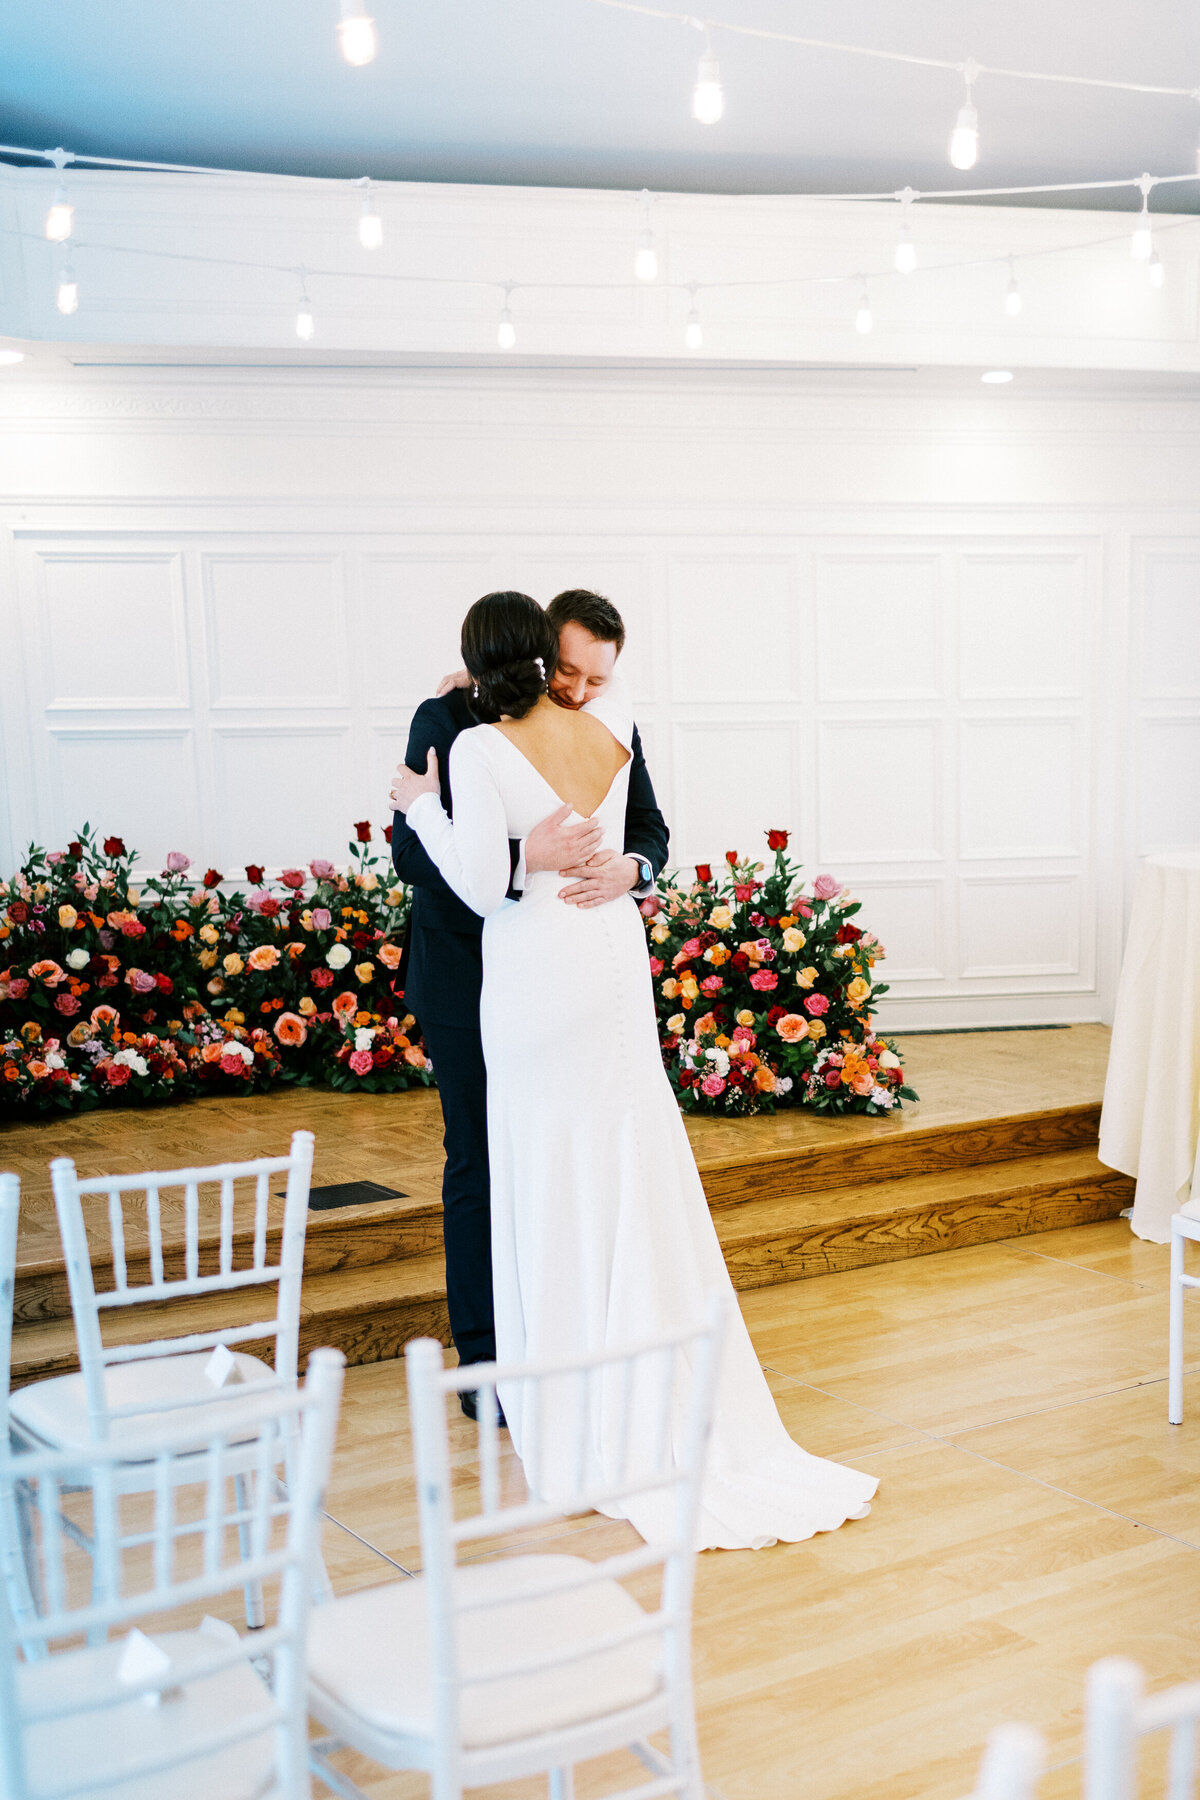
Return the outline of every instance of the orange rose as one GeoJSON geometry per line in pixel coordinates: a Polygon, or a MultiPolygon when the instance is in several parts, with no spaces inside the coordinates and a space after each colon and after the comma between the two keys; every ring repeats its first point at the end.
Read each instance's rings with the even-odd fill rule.
{"type": "Polygon", "coordinates": [[[424,1052],[418,1047],[413,1046],[405,1050],[403,1054],[405,1063],[418,1068],[424,1068],[427,1060],[424,1052]]]}
{"type": "Polygon", "coordinates": [[[47,986],[56,986],[66,978],[64,970],[53,960],[46,959],[33,964],[29,969],[28,974],[31,979],[40,980],[47,986]]]}
{"type": "Polygon", "coordinates": [[[766,1066],[760,1066],[754,1072],[753,1081],[755,1088],[759,1091],[764,1093],[773,1092],[775,1085],[775,1076],[766,1066]]]}
{"type": "Polygon", "coordinates": [[[383,942],[378,946],[377,953],[379,959],[387,969],[394,971],[400,964],[402,952],[399,946],[388,942],[383,942]]]}
{"type": "Polygon", "coordinates": [[[375,973],[374,964],[370,961],[364,961],[355,966],[354,973],[360,983],[365,984],[371,981],[375,973]]]}
{"type": "Polygon", "coordinates": [[[274,1029],[274,1035],[280,1043],[292,1046],[304,1044],[307,1036],[307,1028],[302,1018],[295,1013],[283,1011],[277,1020],[274,1029]]]}
{"type": "Polygon", "coordinates": [[[100,1026],[114,1023],[118,1017],[116,1009],[107,1005],[99,1005],[91,1011],[90,1020],[93,1026],[100,1026]]]}
{"type": "Polygon", "coordinates": [[[336,1016],[341,1017],[357,1010],[357,996],[349,992],[343,992],[336,997],[332,1003],[331,1010],[336,1016]]]}
{"type": "Polygon", "coordinates": [[[255,947],[250,953],[247,959],[247,963],[250,968],[257,971],[264,971],[273,969],[280,962],[280,952],[276,946],[263,944],[255,947]]]}
{"type": "Polygon", "coordinates": [[[7,1081],[16,1081],[19,1077],[19,1072],[15,1063],[10,1060],[6,1060],[4,1064],[4,1076],[7,1081]]]}
{"type": "Polygon", "coordinates": [[[790,1012],[777,1021],[776,1029],[781,1038],[786,1042],[793,1043],[800,1041],[807,1035],[809,1030],[808,1021],[799,1015],[790,1012]]]}
{"type": "Polygon", "coordinates": [[[870,983],[860,976],[851,981],[848,985],[846,992],[851,1005],[857,1008],[870,994],[870,983]]]}

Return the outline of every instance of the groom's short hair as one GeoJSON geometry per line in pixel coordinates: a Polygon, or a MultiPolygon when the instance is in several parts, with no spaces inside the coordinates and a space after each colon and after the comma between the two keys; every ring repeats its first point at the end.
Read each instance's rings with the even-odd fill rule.
{"type": "Polygon", "coordinates": [[[565,625],[576,622],[599,641],[615,643],[618,656],[625,644],[625,629],[621,616],[615,606],[605,597],[588,589],[564,590],[549,603],[546,613],[556,632],[560,632],[565,625]]]}

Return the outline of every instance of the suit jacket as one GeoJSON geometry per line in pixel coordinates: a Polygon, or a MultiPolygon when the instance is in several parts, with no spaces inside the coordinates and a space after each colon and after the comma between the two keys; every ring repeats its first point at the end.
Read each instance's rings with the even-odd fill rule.
{"type": "MultiPolygon", "coordinates": [[[[393,819],[392,858],[399,878],[414,890],[400,973],[407,1004],[422,1022],[477,1029],[482,976],[482,920],[452,892],[401,813],[393,819]]],[[[437,752],[443,806],[452,817],[452,797],[449,779],[449,753],[456,736],[476,723],[463,690],[455,689],[445,696],[423,702],[413,717],[405,760],[410,768],[424,770],[430,747],[437,752]]],[[[658,875],[667,860],[670,835],[657,804],[638,732],[634,727],[623,851],[645,857],[658,875]]],[[[513,871],[519,856],[519,841],[510,842],[513,871]]]]}

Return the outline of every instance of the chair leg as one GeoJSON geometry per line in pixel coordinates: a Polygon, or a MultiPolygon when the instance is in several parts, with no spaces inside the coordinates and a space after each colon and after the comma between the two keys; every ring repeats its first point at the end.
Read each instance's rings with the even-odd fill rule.
{"type": "Polygon", "coordinates": [[[1168,1417],[1171,1424],[1181,1424],[1183,1419],[1184,1302],[1185,1298],[1183,1283],[1185,1263],[1185,1241],[1181,1232],[1172,1228],[1170,1255],[1169,1348],[1168,1417]]]}
{"type": "MultiPolygon", "coordinates": [[[[250,1524],[248,1516],[251,1498],[250,1480],[244,1473],[234,1476],[235,1501],[239,1515],[238,1533],[241,1556],[248,1561],[251,1552],[250,1524]]],[[[266,1618],[264,1597],[261,1582],[248,1582],[244,1589],[246,1622],[249,1629],[253,1630],[263,1628],[266,1618]]]]}
{"type": "Polygon", "coordinates": [[[574,1800],[575,1789],[573,1766],[564,1768],[552,1769],[548,1772],[548,1786],[549,1800],[574,1800]]]}

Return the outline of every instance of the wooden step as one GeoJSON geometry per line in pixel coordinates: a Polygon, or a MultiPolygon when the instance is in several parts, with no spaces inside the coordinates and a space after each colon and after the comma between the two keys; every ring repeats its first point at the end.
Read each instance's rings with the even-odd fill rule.
{"type": "Polygon", "coordinates": [[[1134,1181],[1102,1165],[1091,1149],[1080,1149],[822,1191],[752,1201],[714,1214],[719,1237],[735,1287],[743,1290],[1115,1217],[1132,1201],[1134,1181]]]}
{"type": "MultiPolygon", "coordinates": [[[[439,1253],[305,1276],[301,1295],[300,1326],[301,1363],[314,1347],[329,1345],[342,1349],[351,1363],[363,1363],[396,1357],[411,1337],[432,1336],[449,1343],[444,1260],[439,1253]]],[[[119,1342],[142,1343],[196,1329],[224,1329],[262,1317],[267,1290],[260,1290],[256,1304],[252,1291],[193,1297],[166,1305],[132,1307],[120,1317],[119,1342]]],[[[12,1336],[12,1383],[13,1387],[78,1368],[73,1323],[69,1317],[22,1325],[12,1336]]],[[[249,1342],[242,1348],[270,1357],[269,1344],[249,1342]]]]}
{"type": "Polygon", "coordinates": [[[734,1155],[705,1155],[702,1145],[697,1145],[697,1161],[713,1212],[783,1194],[798,1195],[1013,1160],[1046,1153],[1096,1146],[1099,1134],[1099,1104],[1089,1103],[1006,1116],[912,1129],[902,1119],[871,1121],[879,1130],[868,1139],[861,1135],[862,1120],[852,1117],[822,1121],[829,1133],[822,1141],[774,1147],[792,1121],[782,1120],[783,1130],[770,1131],[779,1121],[771,1117],[738,1121],[745,1149],[734,1155]]]}

